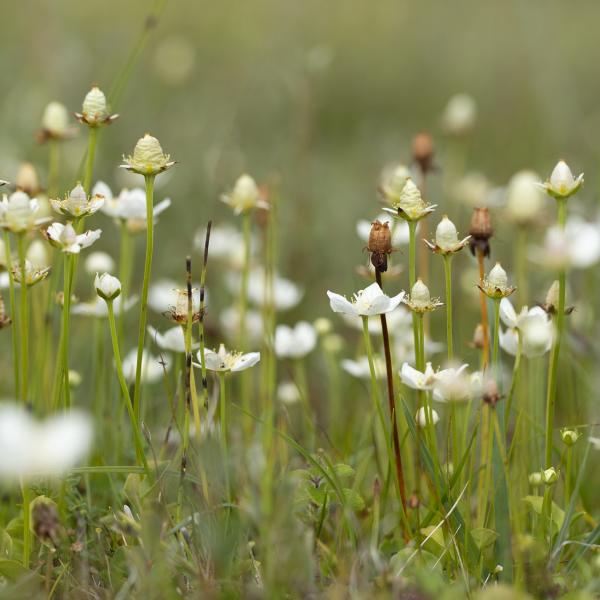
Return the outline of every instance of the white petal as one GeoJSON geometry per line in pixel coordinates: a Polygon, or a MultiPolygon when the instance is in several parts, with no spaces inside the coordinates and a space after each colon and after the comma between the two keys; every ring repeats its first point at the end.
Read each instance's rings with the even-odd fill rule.
{"type": "Polygon", "coordinates": [[[509,328],[513,328],[517,326],[517,315],[515,310],[511,302],[505,296],[500,302],[500,316],[505,326],[509,328]]]}
{"type": "Polygon", "coordinates": [[[332,292],[327,290],[327,294],[330,300],[330,306],[333,311],[337,313],[341,313],[350,315],[357,316],[357,311],[353,304],[341,295],[332,292]]]}
{"type": "Polygon", "coordinates": [[[260,360],[260,352],[252,352],[243,355],[235,362],[231,369],[232,372],[237,372],[242,371],[251,367],[257,364],[260,360]]]}

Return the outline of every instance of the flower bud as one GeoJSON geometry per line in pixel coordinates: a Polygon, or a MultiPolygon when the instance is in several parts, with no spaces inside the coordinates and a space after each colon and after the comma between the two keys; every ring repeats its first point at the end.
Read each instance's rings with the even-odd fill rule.
{"type": "Polygon", "coordinates": [[[555,483],[558,479],[558,475],[554,467],[549,468],[542,471],[542,480],[545,485],[551,485],[555,483]]]}
{"type": "Polygon", "coordinates": [[[434,427],[439,421],[439,415],[433,408],[428,408],[427,413],[425,407],[420,407],[417,411],[415,419],[418,425],[423,428],[427,426],[429,420],[431,423],[434,427]]]}
{"type": "Polygon", "coordinates": [[[41,239],[35,239],[28,247],[26,255],[26,259],[30,262],[34,269],[43,269],[49,262],[49,256],[48,247],[41,239]]]}
{"type": "Polygon", "coordinates": [[[423,208],[424,204],[421,193],[417,185],[409,178],[407,180],[401,193],[398,205],[405,213],[409,214],[419,211],[423,208]]]}
{"type": "Polygon", "coordinates": [[[53,101],[49,103],[44,110],[42,118],[42,127],[47,136],[58,139],[65,137],[68,132],[69,126],[69,117],[67,109],[62,103],[53,101]]]}
{"type": "Polygon", "coordinates": [[[82,114],[86,122],[91,125],[99,124],[104,121],[109,117],[109,113],[105,94],[95,85],[86,95],[82,107],[82,114]]]}
{"type": "Polygon", "coordinates": [[[565,445],[570,447],[574,445],[582,435],[576,430],[570,429],[565,428],[560,431],[562,441],[565,445]]]}
{"type": "Polygon", "coordinates": [[[484,328],[482,323],[478,323],[474,331],[472,342],[473,347],[481,350],[484,346],[485,338],[484,328]]]}
{"type": "Polygon", "coordinates": [[[15,182],[17,189],[23,191],[31,197],[34,197],[40,191],[39,180],[35,167],[30,162],[25,162],[20,165],[15,182]]]}
{"type": "Polygon", "coordinates": [[[535,221],[538,217],[544,203],[544,197],[538,184],[539,178],[533,171],[520,171],[513,176],[509,182],[507,190],[506,209],[510,218],[515,222],[519,224],[526,224],[535,221]]]}
{"type": "Polygon", "coordinates": [[[501,290],[507,287],[508,283],[508,279],[506,271],[501,266],[500,262],[496,262],[496,264],[491,270],[488,275],[488,280],[489,284],[493,287],[501,290]]]}
{"type": "Polygon", "coordinates": [[[543,476],[541,472],[534,472],[529,475],[528,480],[529,480],[529,484],[533,486],[538,486],[542,484],[543,482],[543,476]]]}
{"type": "Polygon", "coordinates": [[[100,297],[107,301],[112,301],[121,294],[121,283],[117,278],[107,273],[103,273],[102,275],[96,275],[94,283],[97,292],[100,297]]]}
{"type": "Polygon", "coordinates": [[[553,170],[549,180],[546,184],[547,192],[558,198],[565,198],[576,192],[583,182],[583,174],[579,175],[576,180],[571,170],[565,161],[560,160],[553,170]]]}
{"type": "Polygon", "coordinates": [[[242,174],[236,181],[233,189],[226,202],[235,209],[236,214],[255,208],[261,204],[261,193],[254,179],[249,174],[242,174]]]}
{"type": "Polygon", "coordinates": [[[410,298],[412,305],[418,308],[427,306],[431,303],[431,299],[430,292],[427,286],[423,283],[421,279],[419,278],[412,287],[411,291],[410,298]]]}
{"type": "Polygon", "coordinates": [[[115,269],[115,262],[111,256],[104,252],[97,251],[89,254],[85,262],[84,266],[87,273],[92,274],[101,272],[112,273],[115,269]]]}
{"type": "Polygon", "coordinates": [[[141,175],[155,175],[167,169],[175,163],[170,160],[170,156],[164,153],[158,139],[146,133],[136,144],[133,155],[124,159],[125,161],[124,167],[141,175]]]}
{"type": "Polygon", "coordinates": [[[432,136],[427,132],[421,132],[414,137],[412,145],[413,157],[414,161],[418,164],[422,173],[426,173],[432,169],[434,154],[434,148],[432,136]]]}
{"type": "Polygon", "coordinates": [[[458,238],[458,233],[456,228],[452,221],[445,215],[444,215],[437,227],[435,240],[438,247],[445,251],[450,250],[456,247],[459,241],[458,238]]]}
{"type": "Polygon", "coordinates": [[[442,125],[444,130],[449,134],[458,136],[467,134],[471,132],[475,125],[477,112],[477,107],[474,99],[470,96],[466,94],[457,94],[449,99],[442,117],[442,125]]]}

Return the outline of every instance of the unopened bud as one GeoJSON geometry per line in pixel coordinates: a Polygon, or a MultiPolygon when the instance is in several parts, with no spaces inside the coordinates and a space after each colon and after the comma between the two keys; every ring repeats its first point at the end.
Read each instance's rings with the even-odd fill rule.
{"type": "Polygon", "coordinates": [[[553,466],[549,468],[542,471],[542,480],[545,485],[553,485],[558,479],[558,475],[553,466]]]}
{"type": "Polygon", "coordinates": [[[92,125],[101,123],[107,119],[109,115],[106,97],[104,93],[95,85],[86,95],[82,107],[82,114],[88,124],[92,125]]]}
{"type": "Polygon", "coordinates": [[[418,308],[427,306],[431,303],[431,299],[430,292],[427,286],[423,282],[419,277],[411,289],[410,298],[412,305],[418,308]]]}
{"type": "Polygon", "coordinates": [[[543,477],[541,472],[534,472],[529,475],[528,480],[529,480],[529,484],[533,486],[538,486],[542,484],[543,482],[543,477]]]}
{"type": "Polygon", "coordinates": [[[412,145],[413,157],[414,161],[418,164],[422,173],[426,173],[432,169],[434,154],[434,148],[432,136],[427,132],[421,132],[414,137],[412,145]]]}
{"type": "Polygon", "coordinates": [[[501,265],[498,261],[488,274],[488,280],[491,285],[496,288],[503,289],[507,287],[508,283],[508,277],[506,272],[501,265]]]}
{"type": "Polygon", "coordinates": [[[29,162],[21,163],[15,182],[17,189],[26,193],[31,197],[35,197],[40,190],[39,183],[39,179],[35,167],[29,162]]]}
{"type": "Polygon", "coordinates": [[[562,441],[565,445],[570,447],[574,445],[582,435],[576,430],[570,429],[565,428],[560,431],[562,441]]]}
{"type": "Polygon", "coordinates": [[[437,246],[441,249],[446,251],[456,247],[459,241],[457,229],[453,222],[445,215],[437,226],[435,240],[437,246]]]}

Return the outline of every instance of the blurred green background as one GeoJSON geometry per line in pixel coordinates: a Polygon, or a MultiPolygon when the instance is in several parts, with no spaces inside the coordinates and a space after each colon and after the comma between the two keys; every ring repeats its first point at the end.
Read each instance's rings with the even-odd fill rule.
{"type": "MultiPolygon", "coordinates": [[[[440,131],[440,115],[449,97],[458,92],[470,93],[478,103],[478,124],[467,144],[467,170],[482,170],[495,184],[503,185],[514,172],[527,166],[546,176],[560,156],[566,158],[577,172],[586,171],[585,202],[594,203],[600,115],[596,26],[600,18],[600,5],[597,1],[409,2],[385,0],[340,2],[254,0],[210,2],[170,0],[154,28],[117,109],[122,117],[103,134],[95,174],[116,189],[125,179],[117,169],[122,154],[131,152],[136,140],[147,131],[157,136],[179,165],[158,180],[158,197],[171,196],[174,205],[160,218],[154,275],[180,276],[195,231],[209,219],[232,220],[229,208],[217,200],[241,172],[248,171],[259,181],[280,180],[280,271],[308,288],[302,314],[312,319],[326,310],[325,287],[348,292],[358,284],[353,265],[367,261],[355,232],[355,220],[377,215],[377,184],[383,165],[410,161],[410,141],[415,133],[426,128],[435,136],[442,173],[434,175],[429,200],[454,216],[441,192],[445,141],[440,131]]],[[[44,174],[48,150],[34,141],[42,111],[48,100],[60,100],[75,112],[93,82],[108,91],[135,43],[153,3],[140,0],[95,3],[58,0],[47,2],[25,0],[4,4],[0,59],[2,90],[0,97],[0,175],[13,181],[19,161],[32,159],[44,174]]],[[[71,184],[85,148],[86,134],[80,126],[80,137],[65,145],[64,190],[71,184]]],[[[106,232],[98,248],[113,249],[117,231],[103,215],[97,220],[106,232]]],[[[510,232],[496,237],[496,255],[511,254],[510,232]]],[[[467,211],[457,223],[461,232],[468,228],[467,211]]]]}

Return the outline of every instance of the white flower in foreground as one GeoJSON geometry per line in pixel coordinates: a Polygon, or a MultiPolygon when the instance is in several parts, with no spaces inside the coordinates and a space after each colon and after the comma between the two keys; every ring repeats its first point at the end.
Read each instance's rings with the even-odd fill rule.
{"type": "Polygon", "coordinates": [[[543,193],[538,184],[539,180],[539,176],[533,171],[524,170],[516,173],[509,181],[506,191],[506,211],[510,219],[515,222],[522,225],[535,222],[539,218],[541,210],[543,209],[545,200],[543,193]]]}
{"type": "Polygon", "coordinates": [[[564,231],[559,226],[555,225],[547,229],[543,247],[533,246],[530,252],[530,257],[532,261],[546,268],[553,270],[558,270],[566,268],[585,269],[597,263],[600,259],[600,224],[587,222],[577,217],[570,217],[567,222],[564,231]]]}
{"type": "MultiPolygon", "coordinates": [[[[71,309],[71,313],[76,315],[99,318],[104,318],[108,317],[108,310],[106,302],[97,295],[89,302],[79,302],[72,305],[71,309]]],[[[122,296],[118,296],[113,302],[113,311],[116,317],[121,313],[122,296]]],[[[127,298],[124,307],[125,312],[131,309],[138,301],[138,296],[132,296],[127,298]]]]}
{"type": "Polygon", "coordinates": [[[91,275],[100,272],[106,272],[111,273],[115,271],[115,261],[109,254],[100,251],[90,252],[84,263],[84,267],[86,272],[91,275]]]}
{"type": "Polygon", "coordinates": [[[56,247],[60,248],[63,252],[68,253],[76,254],[80,253],[81,249],[91,246],[94,242],[98,240],[101,234],[101,229],[91,230],[78,235],[73,227],[70,223],[64,224],[56,222],[50,225],[45,231],[45,235],[49,242],[56,247]]]}
{"type": "MultiPolygon", "coordinates": [[[[257,364],[260,360],[260,352],[254,352],[246,353],[227,351],[224,344],[220,344],[218,352],[210,350],[205,350],[205,358],[206,368],[211,371],[230,372],[237,372],[245,370],[257,364]]],[[[199,351],[197,354],[197,359],[201,364],[201,355],[199,351]]],[[[195,366],[199,367],[202,365],[195,362],[195,366]]]]}
{"type": "MultiPolygon", "coordinates": [[[[395,220],[393,224],[391,224],[392,242],[392,246],[395,247],[408,244],[409,240],[409,227],[407,222],[395,220]]],[[[381,213],[373,221],[359,220],[356,225],[356,231],[359,238],[366,243],[369,241],[369,236],[372,228],[372,224],[375,220],[382,223],[389,222],[389,214],[381,213]]]]}
{"type": "Polygon", "coordinates": [[[425,407],[420,407],[417,411],[415,416],[415,420],[421,428],[428,426],[428,422],[429,420],[434,427],[439,421],[439,415],[434,409],[430,408],[426,411],[425,407]]]}
{"type": "Polygon", "coordinates": [[[234,214],[238,215],[246,211],[256,208],[269,209],[269,204],[264,200],[260,191],[254,179],[247,174],[243,174],[237,180],[231,193],[222,195],[221,200],[233,208],[234,214]]]}
{"type": "MultiPolygon", "coordinates": [[[[150,325],[146,327],[150,337],[161,349],[174,352],[182,353],[186,351],[185,342],[185,334],[184,329],[180,326],[175,326],[166,330],[164,333],[161,333],[150,325]]],[[[199,344],[196,342],[192,341],[192,349],[197,348],[199,344]]]]}
{"type": "Polygon", "coordinates": [[[39,203],[37,199],[31,199],[24,191],[16,191],[7,197],[5,194],[0,203],[0,228],[8,230],[14,233],[22,233],[26,231],[30,231],[49,220],[48,218],[38,217],[39,209],[39,203]]]}
{"type": "Polygon", "coordinates": [[[431,390],[436,380],[436,375],[430,362],[427,362],[424,373],[414,368],[406,362],[401,367],[400,375],[402,383],[413,389],[420,390],[431,390]]]}
{"type": "MultiPolygon", "coordinates": [[[[142,382],[150,384],[161,380],[166,372],[170,369],[171,364],[166,356],[156,357],[154,356],[144,348],[142,358],[142,382]]],[[[123,361],[123,373],[127,381],[131,383],[135,381],[136,373],[137,349],[133,348],[125,357],[123,361]]]]}
{"type": "Polygon", "coordinates": [[[410,297],[403,299],[403,302],[414,312],[421,313],[430,312],[443,305],[438,299],[432,299],[428,288],[419,277],[411,289],[410,297]]]}
{"type": "Polygon", "coordinates": [[[442,115],[442,127],[447,134],[461,136],[470,133],[475,126],[477,114],[477,106],[473,97],[464,93],[460,93],[453,96],[449,99],[442,115]]]}
{"type": "Polygon", "coordinates": [[[301,358],[307,355],[315,348],[317,341],[317,334],[313,326],[309,323],[305,321],[299,321],[293,328],[286,325],[277,325],[275,332],[274,346],[276,355],[281,358],[301,358]]]}
{"type": "Polygon", "coordinates": [[[89,451],[92,439],[92,424],[88,417],[74,410],[50,418],[42,422],[36,420],[20,406],[5,403],[0,406],[0,479],[15,481],[22,479],[27,480],[36,477],[45,477],[61,475],[82,461],[89,451]]]}
{"type": "MultiPolygon", "coordinates": [[[[92,194],[102,195],[105,199],[101,212],[114,219],[118,224],[126,226],[130,232],[135,233],[146,230],[147,226],[146,199],[146,194],[144,189],[138,187],[130,189],[125,188],[115,197],[107,184],[99,180],[92,189],[92,194]]],[[[168,197],[153,206],[153,215],[154,223],[158,222],[158,216],[171,206],[171,201],[168,197]]]]}
{"type": "Polygon", "coordinates": [[[96,274],[94,285],[97,293],[100,297],[108,302],[114,300],[121,292],[121,283],[119,279],[107,273],[100,275],[96,274]]]}
{"type": "Polygon", "coordinates": [[[508,285],[508,275],[501,265],[498,261],[495,265],[490,271],[487,276],[483,281],[481,285],[478,284],[479,289],[492,299],[499,299],[511,295],[517,288],[508,285]]]}
{"type": "MultiPolygon", "coordinates": [[[[354,377],[361,379],[370,379],[370,370],[368,358],[367,356],[362,356],[355,360],[349,359],[344,359],[340,362],[341,368],[354,377]]],[[[386,372],[385,369],[385,363],[383,358],[377,356],[373,359],[376,378],[381,378],[385,376],[386,372]]]]}
{"type": "Polygon", "coordinates": [[[380,287],[377,283],[373,283],[365,289],[355,293],[351,302],[343,296],[327,290],[331,308],[334,312],[355,316],[370,316],[388,313],[394,310],[402,301],[405,295],[403,291],[391,298],[384,294],[380,287]]]}
{"type": "Polygon", "coordinates": [[[97,193],[89,197],[81,184],[77,184],[64,199],[59,199],[51,198],[49,201],[52,207],[56,212],[65,216],[70,219],[76,220],[93,214],[100,210],[105,201],[104,197],[97,193]]]}
{"type": "Polygon", "coordinates": [[[176,163],[170,159],[170,155],[164,153],[159,141],[154,137],[146,133],[144,137],[139,139],[135,146],[133,154],[129,156],[123,156],[123,163],[121,167],[144,176],[154,176],[168,169],[176,163]]]}
{"type": "Polygon", "coordinates": [[[544,183],[539,184],[548,194],[558,199],[565,199],[577,192],[583,183],[585,175],[581,174],[575,178],[570,168],[565,162],[561,160],[557,164],[553,170],[549,179],[544,183]]]}

